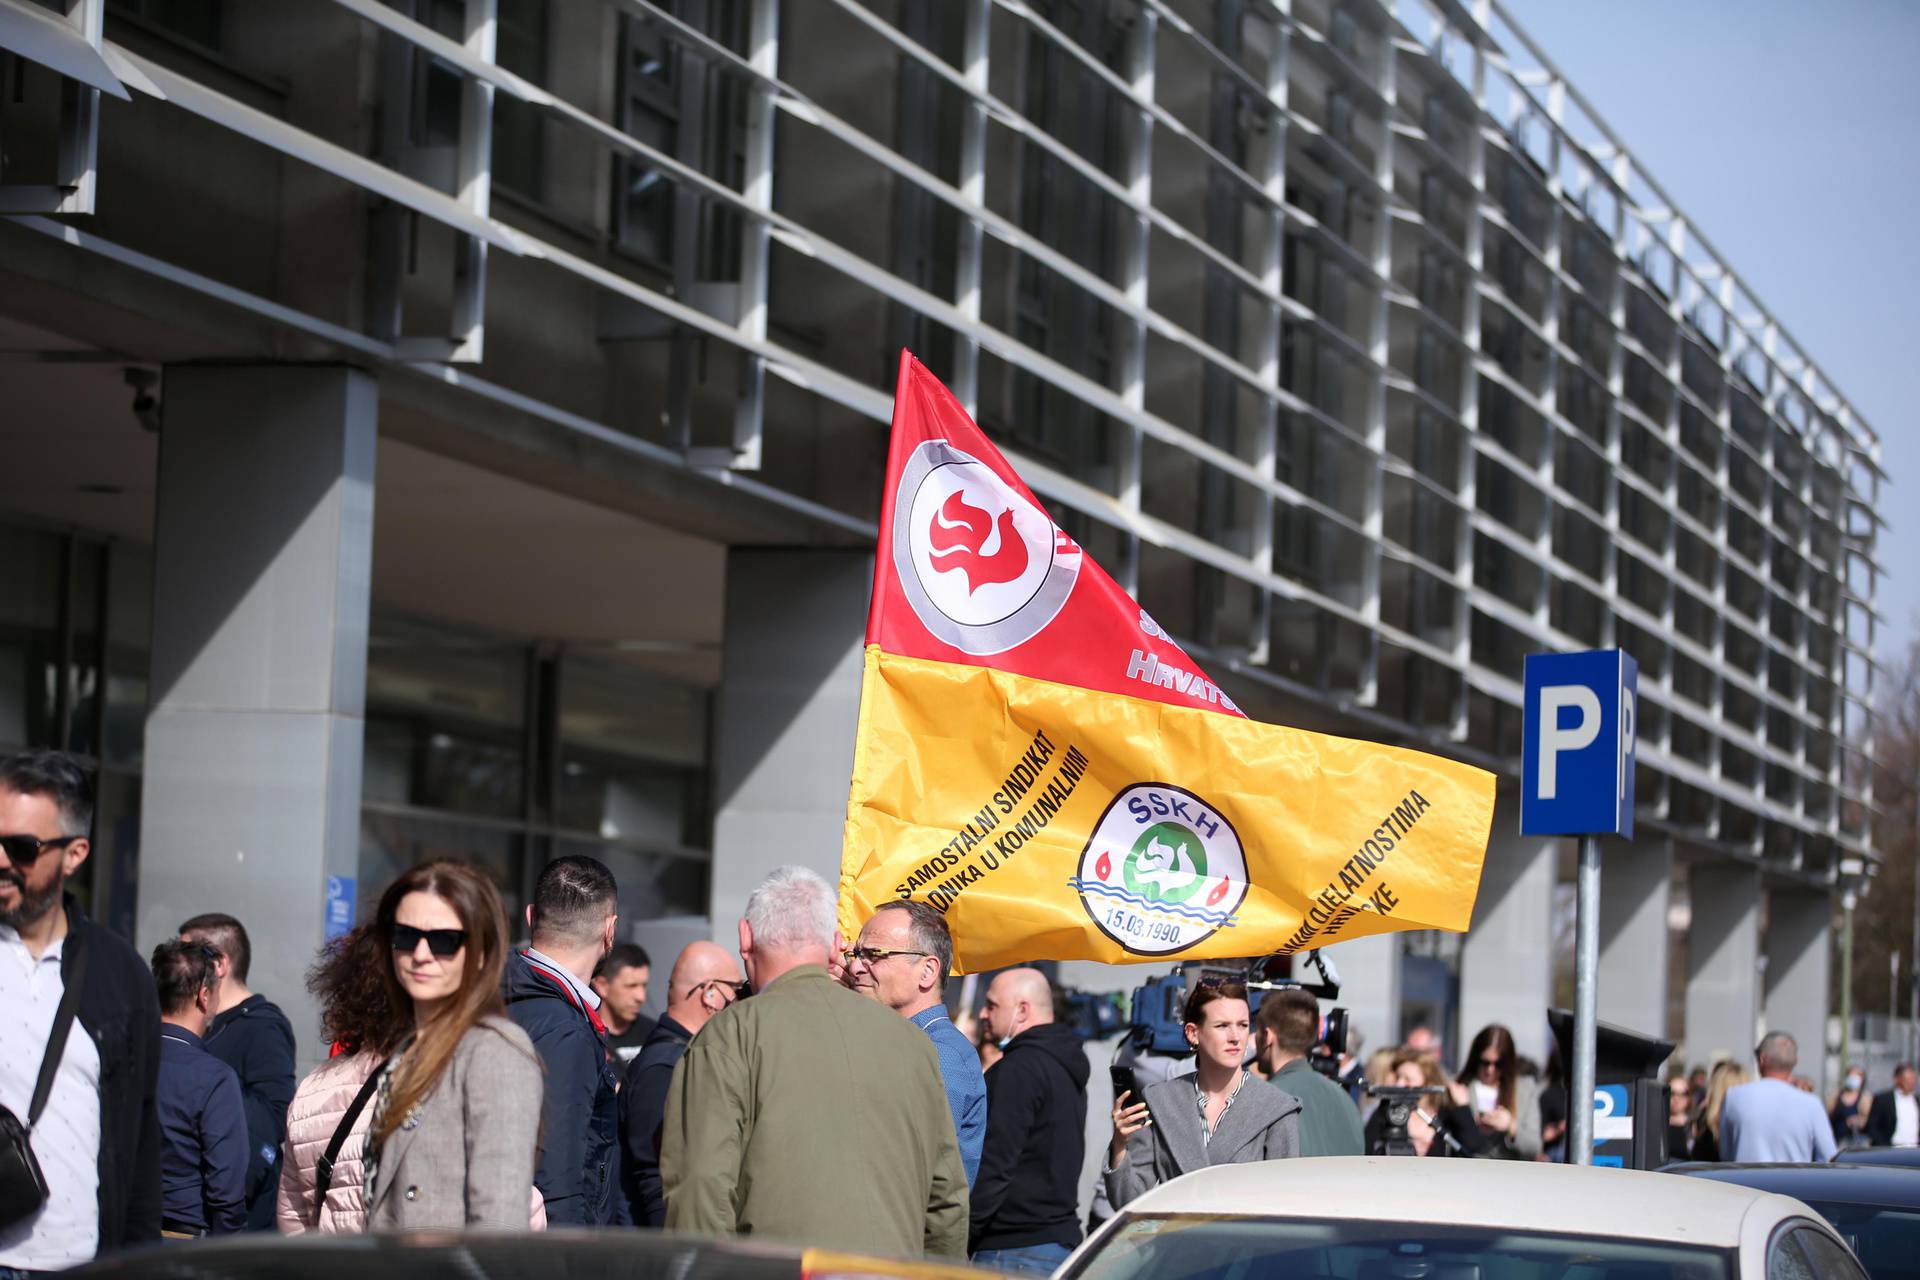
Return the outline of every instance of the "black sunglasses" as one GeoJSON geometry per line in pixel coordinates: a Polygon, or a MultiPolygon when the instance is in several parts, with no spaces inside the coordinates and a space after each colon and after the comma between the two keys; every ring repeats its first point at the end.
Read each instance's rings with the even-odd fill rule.
{"type": "Polygon", "coordinates": [[[44,840],[29,834],[0,835],[0,850],[4,850],[9,863],[15,867],[23,869],[30,867],[48,850],[62,848],[85,837],[76,835],[44,840]]]}
{"type": "Polygon", "coordinates": [[[430,951],[436,958],[447,959],[456,955],[464,948],[468,934],[467,930],[450,928],[424,930],[395,922],[388,927],[392,949],[397,953],[413,954],[422,939],[426,940],[430,951]]]}

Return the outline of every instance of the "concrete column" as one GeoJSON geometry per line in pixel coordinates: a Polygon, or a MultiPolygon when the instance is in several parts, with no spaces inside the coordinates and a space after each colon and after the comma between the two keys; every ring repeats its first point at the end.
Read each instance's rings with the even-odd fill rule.
{"type": "Polygon", "coordinates": [[[1693,864],[1689,872],[1691,916],[1684,1041],[1687,1062],[1707,1062],[1727,1055],[1749,1062],[1758,1039],[1759,991],[1759,873],[1756,867],[1729,862],[1693,864]]]}
{"type": "Polygon", "coordinates": [[[1461,1059],[1475,1034],[1488,1023],[1503,1023],[1512,1032],[1519,1052],[1544,1064],[1549,1043],[1547,1011],[1552,998],[1553,964],[1552,912],[1559,839],[1518,836],[1517,808],[1504,802],[1497,810],[1469,932],[1462,938],[1458,1043],[1446,1046],[1451,1058],[1461,1059]]]}
{"type": "Polygon", "coordinates": [[[735,550],[728,556],[723,678],[717,708],[715,773],[716,803],[710,909],[714,939],[730,949],[737,943],[737,924],[749,893],[769,870],[786,863],[806,864],[836,884],[844,830],[859,700],[864,629],[874,564],[869,554],[802,550],[735,550]]]}
{"type": "Polygon", "coordinates": [[[1833,901],[1825,890],[1795,888],[1773,890],[1769,895],[1765,1008],[1766,1029],[1786,1031],[1795,1037],[1799,1051],[1799,1073],[1810,1077],[1822,1093],[1828,1085],[1826,1036],[1832,940],[1833,901]]]}
{"type": "Polygon", "coordinates": [[[1362,1033],[1364,1041],[1363,1055],[1398,1044],[1402,1033],[1400,984],[1401,938],[1399,934],[1381,934],[1340,943],[1326,948],[1326,954],[1335,966],[1343,990],[1340,1004],[1350,1010],[1351,1025],[1362,1033]]]}
{"type": "Polygon", "coordinates": [[[1670,959],[1668,913],[1671,897],[1672,849],[1669,840],[1644,835],[1631,842],[1603,840],[1600,916],[1600,982],[1597,995],[1599,1020],[1646,1035],[1665,1036],[1670,959]]]}
{"type": "Polygon", "coordinates": [[[364,704],[378,399],[376,382],[362,372],[339,366],[178,366],[167,369],[157,497],[151,683],[142,802],[138,941],[149,948],[193,914],[221,910],[242,920],[254,945],[249,985],[287,1010],[303,1064],[321,1059],[317,1013],[303,990],[303,974],[324,939],[329,877],[356,878],[359,853],[364,704]]]}

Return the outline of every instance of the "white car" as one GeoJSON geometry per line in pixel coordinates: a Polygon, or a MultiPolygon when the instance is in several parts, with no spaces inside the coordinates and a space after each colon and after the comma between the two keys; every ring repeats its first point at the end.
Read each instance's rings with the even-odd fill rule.
{"type": "Polygon", "coordinates": [[[1818,1214],[1791,1197],[1667,1174],[1522,1162],[1398,1157],[1344,1157],[1285,1160],[1215,1167],[1176,1179],[1135,1199],[1084,1243],[1054,1275],[1059,1280],[1864,1280],[1867,1276],[1845,1244],[1818,1214]]]}

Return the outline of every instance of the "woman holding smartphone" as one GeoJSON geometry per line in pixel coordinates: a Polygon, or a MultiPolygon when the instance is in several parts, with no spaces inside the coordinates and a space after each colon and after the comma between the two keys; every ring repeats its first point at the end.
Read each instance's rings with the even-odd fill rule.
{"type": "Polygon", "coordinates": [[[381,970],[395,1012],[410,1015],[411,1029],[380,1075],[367,1151],[368,1229],[456,1229],[472,1225],[526,1231],[543,1094],[543,1074],[530,1039],[505,1016],[500,987],[509,942],[503,906],[490,880],[469,865],[436,861],[406,872],[382,895],[376,925],[388,942],[390,961],[381,970]]]}
{"type": "Polygon", "coordinates": [[[1189,996],[1184,1010],[1185,1036],[1196,1052],[1195,1072],[1145,1086],[1137,1103],[1127,1091],[1116,1098],[1112,1112],[1114,1130],[1104,1177],[1109,1200],[1116,1210],[1149,1189],[1182,1174],[1214,1165],[1253,1162],[1299,1155],[1299,1100],[1248,1075],[1242,1064],[1251,1028],[1246,985],[1231,980],[1201,979],[1189,996]]]}

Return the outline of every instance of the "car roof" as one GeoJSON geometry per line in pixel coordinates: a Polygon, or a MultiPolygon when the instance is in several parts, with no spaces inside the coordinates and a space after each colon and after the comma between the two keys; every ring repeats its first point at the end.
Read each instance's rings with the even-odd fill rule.
{"type": "Polygon", "coordinates": [[[1835,1163],[1868,1165],[1903,1168],[1920,1168],[1920,1148],[1908,1147],[1869,1147],[1843,1150],[1835,1156],[1835,1163]]]}
{"type": "Polygon", "coordinates": [[[1910,1167],[1872,1164],[1768,1164],[1688,1163],[1668,1166],[1666,1172],[1730,1183],[1798,1198],[1802,1201],[1920,1209],[1920,1173],[1910,1167]]]}
{"type": "Polygon", "coordinates": [[[574,1280],[628,1280],[636,1276],[670,1276],[686,1280],[1005,1280],[996,1272],[934,1261],[885,1259],[751,1239],[698,1237],[667,1232],[562,1228],[540,1233],[486,1231],[319,1235],[312,1233],[293,1238],[242,1234],[117,1251],[70,1273],[84,1280],[145,1280],[161,1274],[176,1280],[338,1280],[344,1273],[362,1280],[548,1280],[559,1275],[574,1280]]]}
{"type": "Polygon", "coordinates": [[[1788,1197],[1703,1178],[1676,1178],[1659,1173],[1532,1162],[1391,1157],[1328,1157],[1217,1166],[1177,1178],[1131,1201],[1126,1212],[1136,1215],[1196,1213],[1262,1217],[1367,1220],[1493,1228],[1554,1234],[1621,1237],[1724,1248],[1738,1248],[1744,1228],[1756,1214],[1769,1219],[1811,1215],[1806,1207],[1788,1197]]]}

